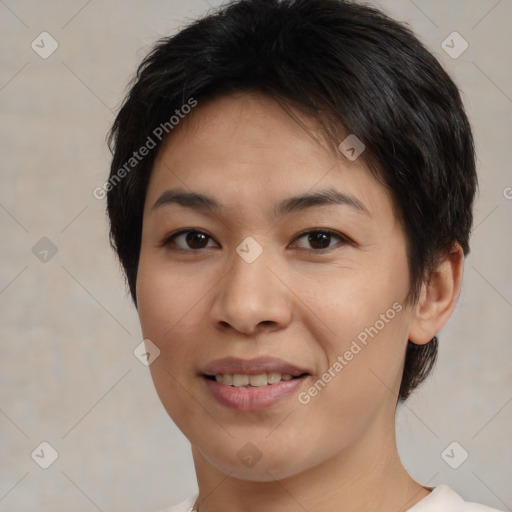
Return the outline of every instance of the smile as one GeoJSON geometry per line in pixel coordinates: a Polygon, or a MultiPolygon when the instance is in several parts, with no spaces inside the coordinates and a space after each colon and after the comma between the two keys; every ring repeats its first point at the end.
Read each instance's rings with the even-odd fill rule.
{"type": "Polygon", "coordinates": [[[282,381],[288,381],[294,378],[291,374],[283,374],[276,372],[269,373],[263,373],[255,375],[235,374],[220,374],[210,378],[215,379],[216,382],[226,385],[236,387],[260,387],[277,384],[282,381]]]}
{"type": "Polygon", "coordinates": [[[233,357],[214,360],[201,369],[200,375],[206,387],[206,392],[219,404],[226,408],[238,411],[254,411],[268,408],[298,392],[307,378],[311,377],[310,373],[304,368],[274,357],[261,357],[250,359],[244,359],[233,357]]]}
{"type": "Polygon", "coordinates": [[[255,411],[269,408],[288,397],[293,396],[299,392],[305,381],[309,376],[308,373],[298,377],[294,377],[289,380],[281,380],[277,383],[258,386],[238,386],[221,383],[204,375],[203,379],[209,393],[219,404],[226,408],[238,411],[255,411]]]}

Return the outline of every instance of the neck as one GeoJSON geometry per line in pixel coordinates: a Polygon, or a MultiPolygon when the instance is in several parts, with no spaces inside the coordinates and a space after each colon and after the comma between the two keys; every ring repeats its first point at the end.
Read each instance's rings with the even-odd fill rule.
{"type": "Polygon", "coordinates": [[[295,512],[300,509],[318,512],[333,512],[341,510],[345,512],[382,512],[392,510],[404,512],[429,494],[429,490],[416,482],[408,475],[399,458],[396,445],[394,427],[387,431],[382,431],[382,425],[375,425],[374,432],[368,432],[342,451],[322,463],[303,472],[281,480],[270,479],[263,482],[241,480],[225,474],[214,467],[193,447],[193,454],[199,489],[199,495],[194,508],[200,512],[233,512],[243,510],[247,512],[295,512]]]}

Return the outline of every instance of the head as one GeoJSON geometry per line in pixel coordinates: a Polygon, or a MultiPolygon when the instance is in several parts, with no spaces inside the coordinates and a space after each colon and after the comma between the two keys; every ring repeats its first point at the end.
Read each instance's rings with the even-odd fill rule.
{"type": "MultiPolygon", "coordinates": [[[[473,199],[477,184],[472,135],[457,87],[440,65],[408,29],[373,8],[339,0],[242,0],[195,22],[172,37],[161,39],[141,64],[110,134],[113,156],[107,198],[112,243],[125,272],[131,295],[139,312],[143,334],[159,347],[161,355],[150,367],[161,401],[180,428],[210,462],[231,472],[237,454],[225,455],[227,448],[250,440],[277,457],[264,467],[284,476],[291,474],[286,459],[298,470],[332,454],[332,438],[342,450],[388,414],[390,405],[404,400],[431,372],[437,353],[437,333],[453,311],[460,286],[463,258],[469,251],[473,199]],[[248,359],[271,354],[298,367],[306,375],[294,389],[300,398],[261,410],[235,411],[209,401],[205,373],[214,361],[228,356],[248,359]],[[282,429],[288,441],[278,433],[268,438],[269,427],[291,411],[295,413],[282,429]],[[312,448],[293,463],[293,440],[303,447],[307,437],[312,448]],[[210,441],[204,439],[205,424],[215,432],[210,441]],[[317,193],[315,198],[289,199],[317,193]],[[305,433],[303,415],[311,425],[305,433]]],[[[240,475],[262,478],[241,464],[240,475]]]]}

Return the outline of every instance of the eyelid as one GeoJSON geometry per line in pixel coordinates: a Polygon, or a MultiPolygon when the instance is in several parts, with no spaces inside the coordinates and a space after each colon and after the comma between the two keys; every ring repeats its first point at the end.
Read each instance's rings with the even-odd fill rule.
{"type": "MultiPolygon", "coordinates": [[[[158,245],[161,247],[165,247],[169,245],[173,239],[183,234],[190,233],[190,232],[203,234],[210,239],[213,240],[215,239],[208,233],[198,228],[184,228],[173,232],[165,236],[162,241],[158,245]]],[[[178,247],[178,248],[174,250],[181,250],[187,252],[199,252],[199,250],[183,249],[178,247]]]]}
{"type": "MultiPolygon", "coordinates": [[[[301,238],[306,235],[312,233],[324,233],[339,238],[343,244],[355,245],[355,242],[345,235],[329,228],[308,228],[294,236],[294,241],[301,238]]],[[[191,232],[196,233],[201,233],[211,240],[215,240],[210,234],[198,228],[184,228],[166,235],[164,238],[159,244],[159,246],[164,247],[169,245],[173,239],[183,234],[191,232]]],[[[329,251],[338,246],[336,243],[334,246],[315,250],[316,249],[297,248],[303,250],[308,250],[315,253],[321,253],[329,251]]],[[[179,250],[187,252],[199,252],[203,249],[183,249],[178,247],[174,250],[179,250]]]]}
{"type": "MultiPolygon", "coordinates": [[[[345,235],[337,231],[327,228],[322,228],[309,228],[301,232],[294,237],[294,241],[308,234],[313,233],[322,233],[337,237],[340,239],[343,244],[355,245],[355,242],[345,235]]],[[[322,249],[316,249],[318,250],[310,249],[299,248],[297,249],[309,250],[315,253],[321,253],[329,251],[337,247],[340,244],[336,244],[332,246],[322,249]]]]}

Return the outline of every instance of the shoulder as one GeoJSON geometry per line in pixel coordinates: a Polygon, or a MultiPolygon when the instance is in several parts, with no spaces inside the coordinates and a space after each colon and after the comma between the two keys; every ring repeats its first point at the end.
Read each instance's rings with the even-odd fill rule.
{"type": "Polygon", "coordinates": [[[175,505],[160,511],[158,512],[189,512],[191,511],[197,497],[197,494],[187,498],[181,502],[175,505]]]}
{"type": "Polygon", "coordinates": [[[462,497],[449,487],[445,485],[441,485],[434,488],[430,494],[410,508],[407,512],[501,512],[497,510],[481,504],[465,501],[462,497]]]}

